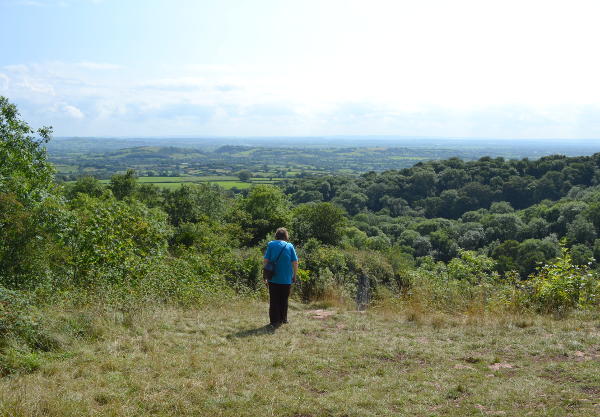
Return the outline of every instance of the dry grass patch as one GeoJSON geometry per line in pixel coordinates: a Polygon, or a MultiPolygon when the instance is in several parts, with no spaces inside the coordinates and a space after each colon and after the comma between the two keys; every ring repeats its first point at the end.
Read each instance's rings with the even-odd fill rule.
{"type": "Polygon", "coordinates": [[[600,385],[600,332],[596,317],[580,316],[558,321],[544,317],[485,316],[478,318],[418,312],[418,321],[412,316],[415,311],[371,311],[360,313],[339,309],[318,311],[326,319],[315,319],[315,311],[293,303],[289,323],[275,331],[267,328],[267,304],[242,301],[223,306],[189,309],[157,307],[124,313],[106,311],[57,313],[62,323],[78,316],[71,331],[63,327],[65,355],[45,360],[36,372],[0,378],[0,414],[14,416],[76,416],[99,415],[124,416],[394,416],[465,416],[469,415],[540,416],[597,416],[600,412],[598,392],[600,385]]]}

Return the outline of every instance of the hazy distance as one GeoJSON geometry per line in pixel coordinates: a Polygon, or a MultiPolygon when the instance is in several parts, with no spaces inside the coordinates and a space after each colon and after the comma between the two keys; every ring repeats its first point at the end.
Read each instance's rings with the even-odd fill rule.
{"type": "Polygon", "coordinates": [[[600,138],[600,56],[594,53],[600,29],[596,21],[600,7],[596,1],[434,1],[285,0],[224,0],[216,2],[141,0],[1,0],[0,9],[0,93],[15,102],[31,125],[53,125],[57,136],[293,136],[378,135],[495,138],[600,138]]]}

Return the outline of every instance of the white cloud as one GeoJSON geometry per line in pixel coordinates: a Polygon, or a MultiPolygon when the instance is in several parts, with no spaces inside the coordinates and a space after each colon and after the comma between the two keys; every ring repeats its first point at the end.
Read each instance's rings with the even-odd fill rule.
{"type": "Polygon", "coordinates": [[[3,67],[6,70],[11,72],[20,73],[24,73],[29,71],[29,67],[26,65],[22,64],[18,64],[16,65],[7,65],[3,67]]]}
{"type": "Polygon", "coordinates": [[[22,89],[30,92],[34,94],[39,95],[55,96],[56,94],[53,85],[50,84],[41,79],[29,77],[24,77],[15,84],[22,89]]]}
{"type": "Polygon", "coordinates": [[[208,83],[206,79],[199,77],[179,77],[177,78],[164,78],[145,81],[139,84],[139,87],[144,88],[155,89],[174,90],[189,89],[206,88],[208,83]]]}
{"type": "Polygon", "coordinates": [[[65,114],[72,118],[77,119],[82,119],[85,117],[82,111],[76,107],[71,105],[66,104],[62,106],[62,110],[63,110],[65,114]]]}
{"type": "Polygon", "coordinates": [[[15,0],[14,4],[21,6],[38,7],[67,7],[72,4],[79,3],[101,4],[104,0],[69,0],[71,1],[64,0],[15,0]]]}
{"type": "Polygon", "coordinates": [[[9,80],[8,76],[2,73],[0,73],[0,90],[2,90],[7,91],[9,87],[9,80]]]}
{"type": "Polygon", "coordinates": [[[47,5],[48,4],[41,1],[33,0],[20,0],[16,2],[16,4],[24,6],[30,6],[39,7],[47,5]]]}
{"type": "MultiPolygon", "coordinates": [[[[36,125],[54,125],[57,135],[157,135],[192,134],[245,135],[376,134],[511,137],[600,137],[600,115],[599,98],[587,104],[585,100],[563,101],[554,99],[540,87],[538,93],[543,94],[543,100],[510,100],[511,94],[505,91],[516,88],[492,81],[478,80],[481,91],[461,91],[461,85],[452,84],[453,75],[431,80],[428,86],[423,80],[415,79],[416,69],[396,74],[390,69],[367,72],[371,77],[359,83],[355,73],[324,65],[317,70],[308,65],[285,71],[278,69],[262,73],[250,67],[200,66],[142,71],[107,63],[84,61],[75,63],[55,62],[6,66],[0,76],[0,90],[4,87],[5,94],[40,119],[31,121],[36,125]],[[507,100],[498,100],[504,91],[507,100]],[[487,96],[494,91],[494,100],[487,96]],[[84,124],[75,121],[86,119],[84,124]]],[[[569,88],[557,86],[566,93],[569,88]]]]}
{"type": "Polygon", "coordinates": [[[122,69],[122,66],[114,64],[108,63],[97,62],[87,61],[83,61],[76,64],[78,66],[85,69],[96,70],[115,70],[122,69]]]}

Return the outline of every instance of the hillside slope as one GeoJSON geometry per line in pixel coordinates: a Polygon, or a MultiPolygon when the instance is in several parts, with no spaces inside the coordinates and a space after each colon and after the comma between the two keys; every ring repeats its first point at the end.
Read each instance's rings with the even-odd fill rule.
{"type": "Polygon", "coordinates": [[[558,321],[543,317],[501,317],[424,315],[417,310],[377,309],[364,313],[328,310],[324,313],[299,304],[293,304],[289,324],[273,333],[262,327],[266,320],[266,303],[242,301],[226,306],[213,306],[198,310],[162,308],[125,312],[96,311],[68,312],[50,311],[67,339],[65,352],[41,358],[39,368],[31,373],[0,379],[0,415],[21,416],[149,415],[230,416],[466,416],[470,415],[535,416],[597,416],[600,411],[600,332],[596,324],[598,317],[578,316],[558,321]]]}

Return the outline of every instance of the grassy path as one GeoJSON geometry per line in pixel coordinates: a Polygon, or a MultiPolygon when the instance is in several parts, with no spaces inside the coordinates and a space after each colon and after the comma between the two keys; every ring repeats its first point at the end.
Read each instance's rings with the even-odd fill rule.
{"type": "Polygon", "coordinates": [[[480,319],[437,315],[410,321],[401,313],[378,311],[366,313],[340,312],[324,317],[300,305],[293,305],[289,324],[272,333],[262,327],[266,322],[266,304],[239,302],[232,306],[195,310],[173,309],[149,309],[133,314],[109,313],[61,313],[81,337],[64,342],[68,353],[46,360],[35,373],[0,378],[0,416],[148,416],[401,416],[600,416],[600,325],[597,318],[555,320],[540,317],[480,319]]]}

